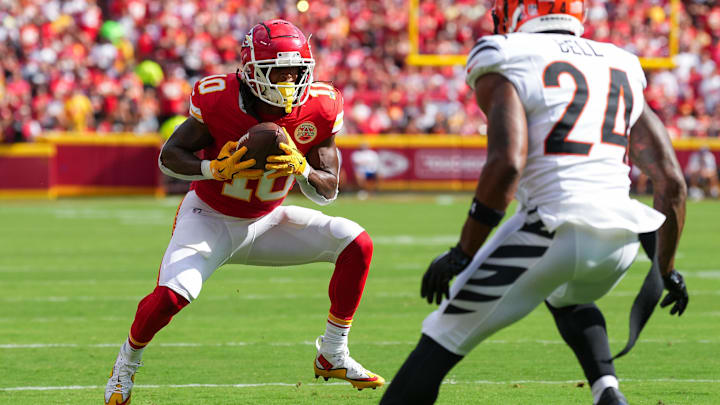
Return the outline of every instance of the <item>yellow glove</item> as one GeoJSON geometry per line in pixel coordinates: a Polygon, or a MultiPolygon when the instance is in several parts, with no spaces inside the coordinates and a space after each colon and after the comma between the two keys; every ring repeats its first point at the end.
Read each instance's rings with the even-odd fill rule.
{"type": "Polygon", "coordinates": [[[279,146],[285,153],[285,155],[271,155],[266,158],[267,163],[265,167],[268,170],[274,170],[276,171],[267,177],[270,179],[292,175],[308,175],[304,171],[308,168],[307,161],[300,151],[296,147],[290,136],[287,136],[288,144],[280,143],[279,146]]]}
{"type": "Polygon", "coordinates": [[[233,177],[241,177],[253,179],[257,179],[263,176],[263,170],[259,169],[248,169],[256,163],[255,159],[241,160],[247,151],[247,147],[243,146],[237,150],[238,142],[229,141],[223,147],[215,160],[210,161],[209,167],[210,173],[214,179],[221,181],[228,181],[233,179],[233,177]]]}

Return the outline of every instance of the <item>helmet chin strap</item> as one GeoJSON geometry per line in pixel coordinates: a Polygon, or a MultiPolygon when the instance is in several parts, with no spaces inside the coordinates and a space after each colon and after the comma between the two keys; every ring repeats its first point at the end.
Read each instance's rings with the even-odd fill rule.
{"type": "Polygon", "coordinates": [[[286,114],[292,112],[292,105],[295,100],[295,95],[294,83],[288,82],[279,82],[274,84],[283,87],[276,87],[264,86],[263,96],[273,103],[285,105],[284,106],[286,114]]]}
{"type": "MultiPolygon", "coordinates": [[[[295,99],[294,95],[295,91],[294,87],[279,87],[278,89],[283,99],[285,106],[285,112],[290,113],[292,109],[292,105],[295,99]]],[[[278,82],[277,84],[280,86],[294,86],[294,83],[286,82],[278,82]]]]}

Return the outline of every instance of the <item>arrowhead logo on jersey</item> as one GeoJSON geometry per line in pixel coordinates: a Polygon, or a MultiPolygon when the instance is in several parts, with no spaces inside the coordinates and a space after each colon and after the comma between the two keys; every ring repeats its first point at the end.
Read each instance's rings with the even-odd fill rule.
{"type": "Polygon", "coordinates": [[[305,144],[310,142],[316,138],[317,134],[317,129],[315,125],[311,122],[304,122],[295,129],[294,133],[294,137],[298,143],[305,144]]]}

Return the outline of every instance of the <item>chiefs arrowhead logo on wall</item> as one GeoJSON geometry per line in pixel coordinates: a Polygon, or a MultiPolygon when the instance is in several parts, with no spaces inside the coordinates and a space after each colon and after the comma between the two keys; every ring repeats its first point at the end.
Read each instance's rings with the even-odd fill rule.
{"type": "Polygon", "coordinates": [[[296,141],[302,144],[308,143],[315,139],[317,135],[317,129],[315,125],[311,122],[304,122],[295,129],[294,133],[294,137],[296,141]]]}

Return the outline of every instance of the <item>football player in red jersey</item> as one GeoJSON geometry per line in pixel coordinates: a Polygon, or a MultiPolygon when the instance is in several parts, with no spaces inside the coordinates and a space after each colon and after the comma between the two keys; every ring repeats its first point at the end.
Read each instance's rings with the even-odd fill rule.
{"type": "Polygon", "coordinates": [[[164,173],[178,178],[192,180],[191,189],[178,208],[171,240],[163,258],[156,289],[140,302],[128,338],[121,347],[105,392],[105,404],[125,404],[129,402],[134,379],[144,348],[158,331],[170,322],[173,316],[199,295],[203,283],[224,263],[270,266],[282,266],[324,261],[336,263],[329,287],[330,307],[325,333],[316,339],[317,353],[313,363],[316,377],[345,379],[358,389],[382,387],[384,378],[366,369],[349,356],[347,341],[352,319],[361,299],[373,251],[372,241],[361,226],[345,218],[331,217],[312,209],[280,205],[295,181],[309,199],[321,205],[331,203],[337,196],[339,162],[334,137],[343,125],[343,103],[341,93],[330,84],[313,82],[314,61],[307,39],[297,27],[284,20],[269,20],[254,26],[246,36],[241,53],[241,68],[239,73],[204,77],[195,84],[191,98],[190,117],[178,128],[160,152],[159,165],[164,173]],[[238,148],[237,140],[253,126],[261,122],[273,122],[285,128],[292,139],[281,147],[286,154],[268,157],[266,170],[252,169],[254,159],[242,160],[247,147],[238,148]]]}

